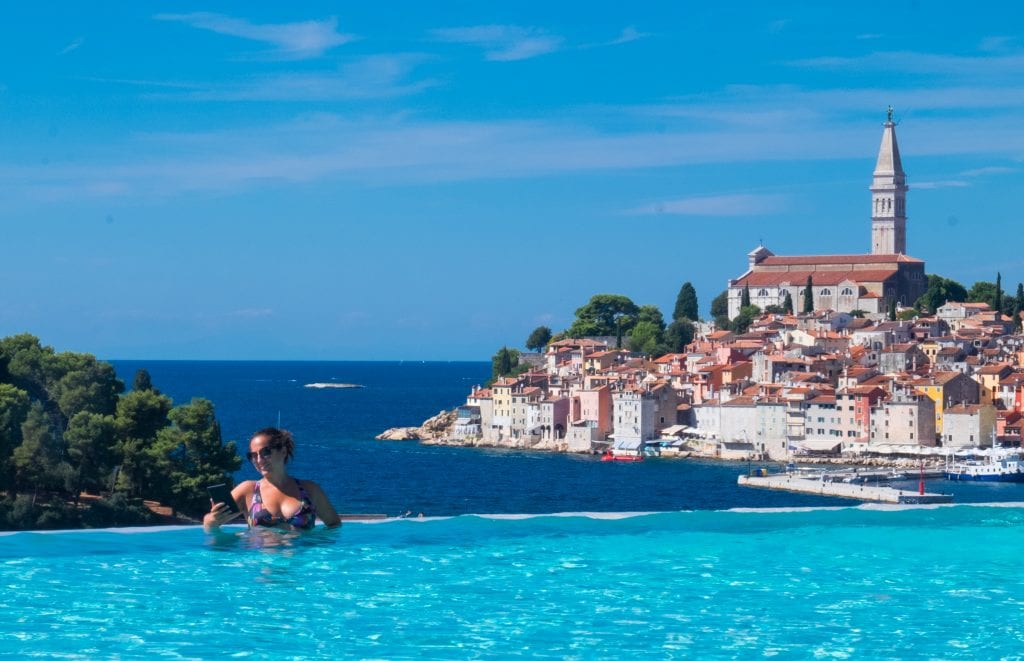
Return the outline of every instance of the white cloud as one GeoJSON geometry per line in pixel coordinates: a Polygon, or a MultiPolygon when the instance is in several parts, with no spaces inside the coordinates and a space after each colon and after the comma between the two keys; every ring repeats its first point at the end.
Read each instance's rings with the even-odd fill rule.
{"type": "Polygon", "coordinates": [[[59,55],[64,55],[69,53],[77,49],[83,45],[85,41],[84,37],[80,37],[75,39],[64,47],[59,53],[59,55]]]}
{"type": "Polygon", "coordinates": [[[979,50],[987,52],[996,52],[1005,51],[1013,47],[1017,41],[1016,37],[1002,36],[989,36],[981,40],[978,46],[979,50]]]}
{"type": "Polygon", "coordinates": [[[786,196],[774,194],[731,194],[727,195],[697,196],[652,203],[627,211],[627,215],[665,215],[710,216],[720,217],[764,215],[784,211],[789,204],[786,196]]]}
{"type": "Polygon", "coordinates": [[[1014,74],[1024,68],[1024,55],[978,56],[965,56],[906,51],[883,51],[853,57],[827,56],[790,61],[790,65],[804,68],[854,71],[859,72],[876,71],[955,76],[969,78],[990,78],[1008,74],[1014,74]]]}
{"type": "Polygon", "coordinates": [[[623,29],[623,30],[619,37],[603,44],[610,46],[628,43],[652,36],[652,33],[639,32],[636,28],[630,26],[623,29]]]}
{"type": "Polygon", "coordinates": [[[564,42],[563,38],[536,28],[527,28],[511,25],[483,25],[470,27],[437,29],[432,31],[434,38],[442,42],[468,44],[478,46],[484,49],[486,59],[496,61],[512,61],[528,59],[560,50],[564,42]]]}
{"type": "MultiPolygon", "coordinates": [[[[855,158],[872,161],[887,101],[894,100],[883,90],[830,90],[806,92],[794,87],[739,87],[656,106],[569,107],[542,120],[470,121],[427,119],[400,112],[392,115],[306,114],[287,122],[267,123],[257,120],[235,128],[186,133],[129,134],[122,140],[103,144],[78,161],[35,166],[0,162],[0,193],[46,202],[85,196],[171,195],[187,191],[235,191],[248,187],[334,179],[382,185],[541,177],[554,174],[693,166],[719,163],[790,162],[855,158]]],[[[893,95],[898,108],[913,103],[920,113],[899,127],[905,164],[914,171],[913,163],[932,155],[987,157],[989,162],[1024,156],[1024,87],[975,87],[904,89],[893,95]]],[[[968,184],[971,174],[961,174],[944,181],[910,182],[917,189],[968,184]]],[[[668,205],[661,212],[687,208],[668,205]]]]}
{"type": "Polygon", "coordinates": [[[944,188],[959,188],[968,187],[972,184],[968,182],[960,180],[945,180],[941,181],[912,182],[911,189],[924,190],[928,190],[944,188]]]}
{"type": "Polygon", "coordinates": [[[184,14],[159,14],[154,17],[158,20],[181,22],[196,28],[269,44],[275,47],[274,54],[287,59],[305,59],[319,56],[332,48],[354,40],[354,35],[338,33],[337,28],[337,19],[333,17],[324,20],[274,24],[255,24],[245,20],[214,13],[202,12],[184,14]]]}
{"type": "MultiPolygon", "coordinates": [[[[434,80],[409,80],[410,73],[425,57],[416,55],[378,55],[355,60],[344,65],[337,72],[287,73],[256,77],[246,81],[210,87],[196,85],[182,97],[192,100],[244,101],[335,101],[398,97],[417,93],[436,84],[434,80]]],[[[174,93],[159,95],[174,97],[174,93]]]]}
{"type": "Polygon", "coordinates": [[[1002,166],[988,166],[961,171],[960,176],[967,177],[976,177],[991,174],[1005,174],[1017,172],[1017,168],[1002,166]]]}

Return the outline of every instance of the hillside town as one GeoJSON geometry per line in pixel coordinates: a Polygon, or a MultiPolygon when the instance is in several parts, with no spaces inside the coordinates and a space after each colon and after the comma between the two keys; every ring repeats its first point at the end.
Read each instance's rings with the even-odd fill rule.
{"type": "Polygon", "coordinates": [[[703,332],[683,351],[651,360],[591,339],[566,339],[550,344],[536,368],[516,377],[500,378],[488,388],[475,388],[458,411],[446,442],[579,452],[694,454],[718,458],[787,460],[801,455],[822,456],[848,454],[901,455],[931,454],[924,449],[1020,445],[1024,379],[1024,337],[1012,334],[1013,322],[982,303],[949,302],[932,316],[906,321],[874,321],[831,310],[799,315],[763,314],[746,333],[738,334],[702,325],[703,332]]]}
{"type": "Polygon", "coordinates": [[[870,254],[779,256],[760,245],[747,255],[747,270],[726,286],[730,319],[746,309],[777,311],[759,316],[742,332],[719,329],[712,323],[698,323],[695,338],[683,351],[652,358],[614,347],[608,338],[567,338],[550,343],[542,354],[526,354],[532,369],[517,376],[499,378],[488,387],[475,387],[454,415],[430,422],[428,442],[514,447],[626,456],[684,454],[729,459],[790,460],[807,456],[924,457],[958,448],[1020,445],[1024,375],[1024,337],[1015,333],[1015,320],[984,302],[949,301],[900,321],[928,287],[924,260],[907,256],[906,182],[891,107],[884,125],[871,185],[871,250],[870,254]],[[790,313],[778,313],[785,303],[790,313]]]}

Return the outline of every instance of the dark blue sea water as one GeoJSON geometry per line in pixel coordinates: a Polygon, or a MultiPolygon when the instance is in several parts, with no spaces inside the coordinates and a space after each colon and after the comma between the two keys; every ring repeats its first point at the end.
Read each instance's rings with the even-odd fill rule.
{"type": "MultiPolygon", "coordinates": [[[[633,463],[603,462],[591,456],[419,445],[414,442],[381,442],[373,437],[388,427],[419,425],[424,419],[463,402],[472,385],[483,383],[490,375],[490,363],[135,361],[112,360],[120,377],[130,384],[135,371],[142,366],[150,372],[155,386],[181,404],[199,396],[214,402],[225,440],[236,440],[243,451],[253,430],[278,423],[295,433],[298,448],[291,473],[321,483],[340,512],[399,514],[409,511],[435,516],[475,513],[516,513],[664,511],[832,505],[852,505],[851,501],[737,487],[736,477],[747,469],[745,464],[669,459],[633,463]],[[318,382],[355,383],[366,387],[351,389],[311,389],[303,385],[318,382]]],[[[1024,501],[1024,486],[1012,484],[967,485],[935,481],[928,484],[929,491],[955,492],[957,502],[1024,501]]],[[[253,469],[246,463],[236,476],[236,481],[255,477],[253,469]]],[[[917,484],[912,481],[899,486],[913,490],[917,484]]]]}

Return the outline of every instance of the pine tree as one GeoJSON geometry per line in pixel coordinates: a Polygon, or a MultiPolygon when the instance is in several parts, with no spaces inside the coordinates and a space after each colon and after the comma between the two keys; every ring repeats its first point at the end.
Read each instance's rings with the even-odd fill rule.
{"type": "Polygon", "coordinates": [[[814,312],[813,289],[813,285],[812,278],[809,274],[804,291],[803,313],[808,314],[814,312]]]}

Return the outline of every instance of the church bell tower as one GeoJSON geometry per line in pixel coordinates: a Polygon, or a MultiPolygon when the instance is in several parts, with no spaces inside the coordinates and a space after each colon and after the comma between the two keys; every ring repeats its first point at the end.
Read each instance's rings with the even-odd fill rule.
{"type": "Polygon", "coordinates": [[[889,106],[877,160],[870,189],[872,196],[872,254],[906,254],[906,193],[908,188],[900,157],[893,118],[893,108],[889,106]]]}

